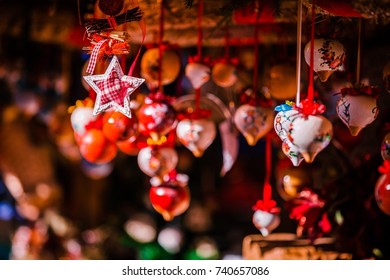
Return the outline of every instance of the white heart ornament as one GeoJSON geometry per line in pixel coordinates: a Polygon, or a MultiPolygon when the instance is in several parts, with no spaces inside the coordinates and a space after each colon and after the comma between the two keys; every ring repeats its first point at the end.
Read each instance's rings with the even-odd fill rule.
{"type": "Polygon", "coordinates": [[[294,118],[300,114],[297,110],[288,110],[286,111],[281,111],[277,113],[274,119],[274,128],[277,134],[283,142],[288,136],[288,131],[290,128],[291,123],[294,118]]]}
{"type": "Polygon", "coordinates": [[[193,153],[195,157],[201,157],[205,151],[213,141],[216,135],[216,130],[214,122],[206,119],[199,119],[195,120],[185,119],[179,122],[176,129],[176,133],[178,138],[181,143],[185,146],[193,153]]]}
{"type": "Polygon", "coordinates": [[[190,81],[194,89],[200,89],[202,85],[204,85],[210,78],[210,67],[204,64],[199,63],[195,62],[194,62],[187,64],[187,65],[185,69],[185,74],[190,81]]]}
{"type": "Polygon", "coordinates": [[[158,149],[150,147],[145,147],[138,152],[137,161],[140,168],[145,174],[151,177],[156,176],[163,176],[171,171],[176,168],[178,161],[178,156],[176,151],[172,148],[168,147],[158,148],[158,149]]]}
{"type": "Polygon", "coordinates": [[[298,147],[293,144],[287,138],[283,140],[282,146],[282,150],[284,154],[288,157],[294,166],[298,167],[304,158],[300,152],[298,147]]]}
{"type": "Polygon", "coordinates": [[[268,108],[259,107],[259,106],[256,107],[248,104],[244,104],[239,107],[236,111],[234,115],[234,122],[237,128],[243,135],[246,139],[249,145],[254,146],[260,138],[267,134],[272,128],[273,124],[273,119],[274,115],[272,110],[268,108]]]}
{"type": "Polygon", "coordinates": [[[306,115],[300,114],[292,121],[290,129],[288,133],[288,137],[292,144],[294,144],[299,150],[306,162],[311,163],[315,158],[317,154],[321,151],[330,143],[333,133],[332,125],[330,121],[321,115],[306,115]]]}
{"type": "Polygon", "coordinates": [[[252,221],[256,228],[260,231],[263,236],[268,236],[280,223],[280,218],[279,214],[272,213],[265,211],[260,210],[256,210],[253,215],[252,217],[252,221]]]}
{"type": "Polygon", "coordinates": [[[352,135],[355,136],[365,127],[371,123],[375,120],[378,114],[378,109],[375,97],[371,96],[363,95],[345,95],[340,98],[337,103],[336,108],[337,113],[339,117],[343,122],[349,129],[352,135]]]}

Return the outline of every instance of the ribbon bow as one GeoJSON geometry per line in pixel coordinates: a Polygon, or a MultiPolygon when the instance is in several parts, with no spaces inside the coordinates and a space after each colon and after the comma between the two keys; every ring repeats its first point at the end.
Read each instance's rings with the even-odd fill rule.
{"type": "Polygon", "coordinates": [[[383,163],[383,165],[378,167],[378,171],[382,174],[386,174],[390,173],[390,162],[389,160],[385,160],[383,163]]]}
{"type": "Polygon", "coordinates": [[[211,66],[213,63],[211,57],[208,56],[204,57],[200,57],[199,55],[195,55],[193,56],[189,56],[188,59],[188,63],[200,63],[204,64],[208,66],[211,66]]]}
{"type": "Polygon", "coordinates": [[[299,111],[301,114],[306,115],[316,115],[321,114],[326,111],[324,110],[326,109],[325,105],[317,103],[307,99],[305,99],[298,105],[294,104],[296,105],[293,106],[295,110],[299,111]]]}
{"type": "Polygon", "coordinates": [[[277,204],[275,200],[269,199],[271,200],[258,200],[254,206],[253,205],[252,210],[256,211],[257,210],[265,211],[271,213],[276,214],[280,212],[280,208],[276,207],[277,204]]]}

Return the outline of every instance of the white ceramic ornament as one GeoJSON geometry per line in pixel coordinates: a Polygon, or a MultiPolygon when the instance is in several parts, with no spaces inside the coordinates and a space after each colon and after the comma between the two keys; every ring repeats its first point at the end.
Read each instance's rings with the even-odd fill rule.
{"type": "Polygon", "coordinates": [[[337,103],[336,108],[337,113],[340,118],[343,122],[349,129],[352,135],[355,136],[365,127],[371,123],[375,120],[378,114],[378,108],[376,102],[376,98],[372,96],[362,95],[345,95],[340,98],[337,103]]]}
{"type": "Polygon", "coordinates": [[[267,212],[267,211],[260,210],[256,210],[253,215],[252,220],[252,221],[256,228],[260,231],[263,236],[268,236],[280,223],[280,218],[279,214],[267,212]]]}
{"type": "Polygon", "coordinates": [[[298,147],[291,143],[289,139],[287,138],[286,137],[283,141],[282,146],[282,150],[284,154],[288,157],[294,166],[299,166],[303,159],[304,159],[301,153],[300,152],[298,147]]]}
{"type": "Polygon", "coordinates": [[[70,118],[72,127],[74,131],[77,135],[81,136],[85,133],[86,129],[85,126],[96,118],[93,114],[93,108],[87,107],[78,107],[73,110],[73,111],[70,118]]]}
{"type": "Polygon", "coordinates": [[[216,131],[215,124],[211,120],[203,119],[196,119],[192,120],[188,119],[184,119],[179,122],[176,128],[176,133],[179,141],[191,151],[195,157],[201,157],[205,151],[213,141],[216,135],[216,131]]]}
{"type": "Polygon", "coordinates": [[[299,112],[296,110],[288,110],[286,111],[281,111],[277,113],[274,119],[274,128],[277,134],[283,142],[288,136],[288,131],[292,122],[293,118],[299,115],[299,112]]]}
{"type": "Polygon", "coordinates": [[[140,168],[145,174],[151,177],[156,176],[163,176],[171,171],[176,168],[178,161],[178,157],[177,153],[173,148],[167,147],[159,148],[145,147],[138,152],[137,161],[140,168]]]}
{"type": "MultiPolygon", "coordinates": [[[[327,80],[334,71],[341,70],[345,60],[345,49],[343,45],[339,41],[331,39],[320,39],[314,39],[314,61],[313,70],[317,73],[319,77],[322,82],[326,82],[327,80]]],[[[306,45],[304,51],[305,60],[308,65],[310,65],[311,47],[311,42],[309,41],[306,45]]]]}
{"type": "Polygon", "coordinates": [[[236,111],[234,115],[234,122],[237,128],[243,135],[246,139],[248,144],[254,146],[260,138],[267,134],[272,128],[273,124],[273,119],[274,115],[272,109],[256,106],[256,107],[248,104],[244,104],[239,107],[236,111]]]}
{"type": "Polygon", "coordinates": [[[214,65],[212,69],[212,78],[215,83],[216,84],[221,87],[225,88],[233,86],[233,84],[237,81],[236,70],[235,66],[231,64],[220,62],[214,65]]]}
{"type": "Polygon", "coordinates": [[[185,74],[190,81],[194,89],[200,89],[202,85],[204,85],[210,78],[210,67],[204,64],[199,63],[195,62],[194,62],[187,64],[187,65],[185,69],[185,74]]]}
{"type": "Polygon", "coordinates": [[[288,138],[292,144],[296,146],[302,155],[306,162],[311,163],[319,152],[321,151],[330,143],[333,133],[332,125],[330,121],[321,115],[307,115],[299,114],[292,122],[288,134],[288,138]]]}

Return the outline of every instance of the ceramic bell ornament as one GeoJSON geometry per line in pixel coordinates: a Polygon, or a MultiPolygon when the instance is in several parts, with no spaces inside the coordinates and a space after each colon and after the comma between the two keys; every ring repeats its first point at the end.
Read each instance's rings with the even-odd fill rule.
{"type": "Polygon", "coordinates": [[[268,236],[273,230],[279,226],[280,222],[280,209],[276,207],[276,202],[272,200],[268,201],[270,204],[260,199],[253,208],[254,212],[255,211],[252,217],[252,221],[256,228],[260,231],[263,236],[268,236]]]}
{"type": "Polygon", "coordinates": [[[167,175],[162,178],[158,177],[154,177],[150,179],[151,186],[149,194],[150,200],[154,209],[163,216],[164,220],[169,221],[173,220],[173,218],[184,213],[188,208],[190,204],[190,193],[189,189],[187,185],[188,181],[188,176],[184,174],[175,174],[172,176],[167,175]]]}
{"type": "MultiPolygon", "coordinates": [[[[146,51],[143,56],[141,60],[141,76],[145,79],[147,84],[149,88],[154,89],[158,87],[159,71],[159,61],[160,53],[159,48],[151,48],[146,51]]],[[[174,50],[170,50],[168,45],[163,45],[163,50],[161,70],[161,84],[166,85],[171,83],[179,76],[180,70],[181,65],[179,57],[174,50]]]]}
{"type": "Polygon", "coordinates": [[[176,134],[180,142],[185,146],[192,152],[195,157],[201,157],[206,149],[209,147],[215,138],[216,134],[216,128],[214,122],[208,119],[204,118],[198,119],[184,119],[179,122],[176,128],[176,134]]]}
{"type": "Polygon", "coordinates": [[[165,96],[161,93],[154,94],[150,94],[146,98],[144,103],[137,112],[139,131],[143,134],[151,137],[154,141],[158,141],[161,137],[167,134],[175,128],[177,124],[176,113],[174,109],[165,96]]]}
{"type": "Polygon", "coordinates": [[[336,108],[337,113],[339,117],[343,122],[349,129],[352,135],[355,136],[365,127],[374,121],[378,115],[377,98],[379,92],[379,88],[368,86],[356,85],[352,88],[345,88],[341,89],[341,96],[337,103],[336,108]]]}
{"type": "Polygon", "coordinates": [[[209,81],[210,77],[210,67],[206,64],[205,64],[198,62],[189,62],[186,67],[185,70],[185,74],[191,83],[192,87],[197,90],[201,88],[205,83],[209,81]]]}
{"type": "MultiPolygon", "coordinates": [[[[330,76],[334,71],[342,70],[344,64],[345,58],[345,48],[339,41],[331,39],[314,39],[314,63],[313,68],[319,77],[322,82],[326,82],[330,76]]],[[[304,50],[304,54],[306,63],[310,66],[311,41],[309,41],[306,45],[304,50]]]]}
{"type": "Polygon", "coordinates": [[[300,152],[299,148],[293,144],[292,143],[288,138],[287,138],[283,140],[282,145],[282,151],[290,160],[295,167],[299,166],[300,164],[303,160],[304,159],[302,154],[300,152]]]}
{"type": "Polygon", "coordinates": [[[155,176],[159,176],[161,177],[175,169],[177,165],[178,161],[178,157],[177,153],[174,148],[166,147],[145,147],[138,152],[137,161],[140,168],[145,174],[151,177],[155,176]]]}
{"type": "Polygon", "coordinates": [[[276,115],[274,119],[274,129],[277,134],[282,141],[284,141],[288,136],[288,131],[289,131],[292,120],[299,115],[298,111],[293,109],[294,102],[288,102],[287,100],[286,104],[283,104],[275,107],[275,111],[279,112],[276,115]]]}
{"type": "Polygon", "coordinates": [[[236,66],[228,61],[224,60],[219,62],[215,63],[212,69],[212,78],[216,85],[225,88],[233,86],[236,83],[237,79],[236,70],[236,66]]]}
{"type": "Polygon", "coordinates": [[[308,100],[306,99],[294,108],[299,111],[299,115],[292,120],[288,134],[288,140],[297,147],[302,156],[307,163],[312,163],[317,154],[321,151],[330,143],[333,133],[332,123],[328,119],[321,115],[319,115],[325,111],[325,106],[308,100]]]}
{"type": "Polygon", "coordinates": [[[248,144],[252,146],[256,145],[257,141],[268,133],[272,128],[273,124],[274,114],[272,110],[268,101],[264,101],[259,98],[255,94],[252,89],[249,89],[242,93],[240,98],[243,105],[239,106],[236,111],[233,119],[235,124],[237,128],[245,138],[248,144]]]}

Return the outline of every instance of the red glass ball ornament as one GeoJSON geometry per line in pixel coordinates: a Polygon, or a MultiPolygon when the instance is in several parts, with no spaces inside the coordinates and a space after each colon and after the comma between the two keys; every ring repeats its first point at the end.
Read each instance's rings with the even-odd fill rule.
{"type": "Polygon", "coordinates": [[[149,195],[152,205],[155,210],[161,214],[166,221],[170,221],[176,216],[180,215],[185,212],[188,208],[190,203],[190,194],[188,186],[178,183],[174,181],[169,181],[156,186],[151,186],[149,195]]]}
{"type": "Polygon", "coordinates": [[[377,181],[375,188],[375,198],[377,203],[379,207],[385,214],[390,215],[390,173],[389,173],[381,175],[377,181]]]}
{"type": "Polygon", "coordinates": [[[154,101],[148,98],[146,98],[144,103],[141,107],[138,112],[139,127],[139,131],[144,134],[152,137],[156,141],[162,136],[167,134],[175,128],[177,123],[176,114],[174,109],[168,102],[162,101],[154,101]]]}
{"type": "Polygon", "coordinates": [[[119,150],[124,153],[131,156],[136,156],[139,152],[141,148],[141,147],[145,146],[147,141],[147,137],[141,134],[140,133],[136,139],[133,139],[131,136],[129,139],[121,141],[117,141],[116,143],[119,150]]]}
{"type": "Polygon", "coordinates": [[[103,120],[103,128],[102,130],[106,138],[113,142],[119,141],[123,141],[129,139],[133,141],[135,140],[139,133],[138,130],[138,122],[135,114],[132,114],[132,118],[129,118],[121,113],[116,111],[117,112],[109,112],[104,115],[103,120]]]}
{"type": "Polygon", "coordinates": [[[117,153],[117,148],[115,144],[107,139],[104,135],[102,131],[97,129],[89,129],[81,139],[80,148],[81,155],[88,161],[92,163],[100,164],[107,163],[113,160],[117,153]]]}

